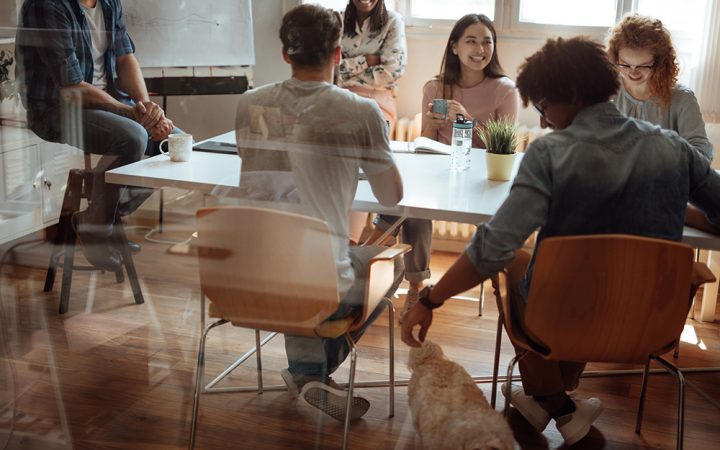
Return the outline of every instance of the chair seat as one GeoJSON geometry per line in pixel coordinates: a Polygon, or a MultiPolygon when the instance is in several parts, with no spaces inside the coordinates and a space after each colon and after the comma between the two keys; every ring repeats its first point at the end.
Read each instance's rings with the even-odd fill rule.
{"type": "MultiPolygon", "coordinates": [[[[335,339],[343,335],[351,329],[356,320],[356,318],[352,316],[348,316],[341,319],[329,321],[325,321],[321,323],[314,329],[315,333],[318,337],[329,338],[335,339]]],[[[209,318],[216,318],[226,320],[236,326],[242,326],[244,325],[233,322],[230,318],[224,316],[222,311],[211,301],[209,301],[208,314],[209,318]]],[[[276,331],[275,329],[268,331],[276,331]]]]}

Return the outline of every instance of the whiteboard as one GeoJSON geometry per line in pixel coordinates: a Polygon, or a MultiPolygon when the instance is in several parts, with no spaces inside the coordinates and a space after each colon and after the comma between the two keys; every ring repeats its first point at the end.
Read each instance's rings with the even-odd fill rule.
{"type": "Polygon", "coordinates": [[[129,34],[136,46],[136,56],[142,67],[226,66],[255,65],[253,38],[251,0],[121,0],[125,22],[129,34]]]}

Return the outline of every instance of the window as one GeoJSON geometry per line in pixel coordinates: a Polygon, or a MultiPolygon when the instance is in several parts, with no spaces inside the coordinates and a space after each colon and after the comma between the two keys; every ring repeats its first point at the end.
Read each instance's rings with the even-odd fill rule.
{"type": "Polygon", "coordinates": [[[539,24],[571,26],[609,27],[615,24],[617,12],[617,0],[519,0],[519,22],[539,24]]]}
{"type": "Polygon", "coordinates": [[[436,0],[410,0],[410,7],[409,16],[413,18],[424,19],[456,20],[468,13],[473,13],[484,14],[494,21],[495,14],[495,0],[454,0],[447,2],[440,2],[436,0]]]}
{"type": "MultiPolygon", "coordinates": [[[[302,0],[302,4],[310,3],[317,4],[339,11],[343,12],[347,5],[349,0],[302,0]]],[[[386,7],[391,10],[395,10],[395,0],[385,0],[386,7]]]]}

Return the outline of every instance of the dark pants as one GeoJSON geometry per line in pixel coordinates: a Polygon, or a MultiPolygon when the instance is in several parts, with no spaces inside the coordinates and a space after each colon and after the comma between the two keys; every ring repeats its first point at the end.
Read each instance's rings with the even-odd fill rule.
{"type": "MultiPolygon", "coordinates": [[[[547,361],[535,352],[529,352],[519,362],[519,368],[524,390],[527,395],[536,396],[548,396],[576,389],[581,375],[585,367],[586,363],[563,361],[547,361]]],[[[529,338],[539,342],[524,326],[524,317],[526,306],[526,300],[518,289],[519,284],[526,272],[530,259],[530,254],[523,250],[518,250],[515,258],[508,268],[508,288],[513,315],[517,319],[514,323],[521,327],[523,331],[529,338]]],[[[521,353],[525,351],[516,347],[516,353],[521,353]]]]}

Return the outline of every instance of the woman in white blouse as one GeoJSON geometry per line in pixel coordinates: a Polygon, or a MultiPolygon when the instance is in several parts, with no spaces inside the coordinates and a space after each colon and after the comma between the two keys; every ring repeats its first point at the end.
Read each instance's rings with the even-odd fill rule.
{"type": "MultiPolygon", "coordinates": [[[[403,19],[401,15],[386,8],[384,0],[349,0],[344,13],[344,29],[341,43],[343,59],[337,68],[337,84],[363,97],[374,99],[384,114],[389,126],[389,136],[392,136],[397,116],[395,89],[397,81],[405,72],[407,48],[403,19]]],[[[352,243],[358,243],[367,219],[367,213],[351,212],[350,217],[350,238],[352,243]]]]}
{"type": "Polygon", "coordinates": [[[384,0],[349,0],[344,15],[344,28],[341,44],[343,58],[338,68],[338,85],[364,97],[375,99],[390,125],[391,132],[397,119],[395,94],[396,81],[405,73],[407,47],[403,21],[401,15],[386,8],[384,0]]]}

